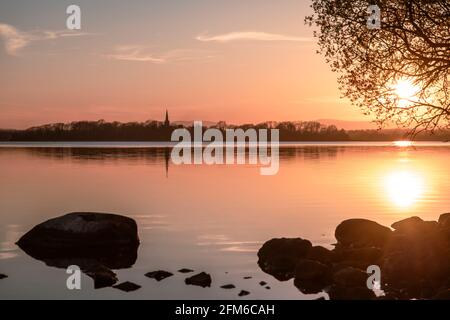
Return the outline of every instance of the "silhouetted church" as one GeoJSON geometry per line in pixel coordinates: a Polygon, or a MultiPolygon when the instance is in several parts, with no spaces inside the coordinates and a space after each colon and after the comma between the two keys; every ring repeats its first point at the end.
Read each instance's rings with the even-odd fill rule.
{"type": "Polygon", "coordinates": [[[165,119],[164,124],[165,127],[169,127],[170,125],[169,117],[168,114],[168,110],[166,109],[165,119]]]}

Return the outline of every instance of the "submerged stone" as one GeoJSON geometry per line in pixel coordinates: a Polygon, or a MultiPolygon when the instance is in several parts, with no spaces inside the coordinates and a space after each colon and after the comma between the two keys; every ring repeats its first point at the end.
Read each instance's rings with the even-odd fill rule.
{"type": "Polygon", "coordinates": [[[98,265],[94,265],[87,267],[85,265],[83,272],[94,280],[94,288],[97,289],[113,286],[118,280],[116,275],[113,271],[106,267],[102,265],[96,264],[98,265]]]}
{"type": "Polygon", "coordinates": [[[194,271],[195,270],[193,270],[186,268],[181,268],[183,269],[179,269],[178,272],[181,273],[190,273],[194,271]]]}
{"type": "Polygon", "coordinates": [[[210,287],[211,285],[212,280],[210,275],[204,272],[202,272],[200,273],[195,275],[191,277],[185,279],[185,283],[188,285],[192,285],[204,287],[210,287]]]}
{"type": "Polygon", "coordinates": [[[141,286],[131,282],[127,281],[120,284],[113,286],[113,287],[122,291],[129,292],[135,291],[141,288],[141,286]]]}
{"type": "Polygon", "coordinates": [[[173,276],[173,274],[167,271],[162,270],[158,270],[158,271],[149,272],[145,274],[146,277],[154,279],[158,281],[160,281],[169,277],[173,276]]]}
{"type": "Polygon", "coordinates": [[[243,297],[241,296],[246,296],[250,294],[251,293],[245,290],[241,290],[238,295],[238,296],[243,297]]]}

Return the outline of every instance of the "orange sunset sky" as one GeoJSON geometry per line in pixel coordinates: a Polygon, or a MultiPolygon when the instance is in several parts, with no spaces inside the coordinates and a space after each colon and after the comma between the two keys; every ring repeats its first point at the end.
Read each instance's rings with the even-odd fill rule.
{"type": "Polygon", "coordinates": [[[23,128],[53,122],[68,122],[77,120],[138,121],[163,118],[165,109],[169,109],[171,120],[223,120],[230,123],[295,120],[336,119],[370,121],[359,110],[340,98],[336,78],[322,56],[316,54],[317,46],[312,29],[304,25],[303,18],[310,13],[309,0],[228,0],[224,1],[196,0],[171,1],[157,0],[110,1],[104,0],[74,1],[30,0],[17,0],[0,2],[0,128],[23,128]],[[66,6],[77,3],[81,7],[82,25],[79,31],[66,30],[66,6]]]}

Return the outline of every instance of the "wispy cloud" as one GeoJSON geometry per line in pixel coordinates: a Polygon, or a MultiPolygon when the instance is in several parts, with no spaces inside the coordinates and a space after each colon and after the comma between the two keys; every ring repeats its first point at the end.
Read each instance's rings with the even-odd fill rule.
{"type": "Polygon", "coordinates": [[[4,46],[7,53],[11,55],[18,55],[19,51],[31,43],[37,41],[48,40],[52,40],[65,37],[72,37],[86,35],[88,34],[83,32],[65,30],[59,31],[45,30],[21,31],[13,26],[8,24],[0,23],[0,35],[4,40],[4,46]]]}
{"type": "Polygon", "coordinates": [[[224,43],[234,41],[250,40],[253,41],[277,41],[300,42],[308,42],[312,41],[312,38],[291,36],[289,35],[278,34],[262,32],[250,31],[240,31],[211,36],[203,34],[197,36],[196,39],[200,41],[207,42],[219,42],[224,43]]]}
{"type": "Polygon", "coordinates": [[[133,46],[127,45],[129,46],[119,46],[115,48],[113,53],[105,55],[107,57],[111,59],[117,60],[128,61],[146,62],[157,63],[163,63],[167,60],[164,57],[155,55],[147,52],[147,48],[143,46],[133,46]]]}
{"type": "Polygon", "coordinates": [[[213,54],[207,52],[196,50],[178,49],[160,53],[153,53],[148,46],[134,45],[127,45],[123,46],[118,46],[115,48],[113,53],[104,55],[106,58],[122,61],[148,62],[150,63],[161,64],[169,62],[200,60],[208,59],[213,57],[213,54]]]}

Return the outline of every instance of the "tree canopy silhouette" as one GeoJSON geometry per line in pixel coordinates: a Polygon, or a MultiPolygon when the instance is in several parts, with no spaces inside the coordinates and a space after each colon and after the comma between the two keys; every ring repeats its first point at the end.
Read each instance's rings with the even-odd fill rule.
{"type": "Polygon", "coordinates": [[[446,0],[364,0],[312,0],[313,14],[305,18],[305,23],[318,28],[315,32],[320,48],[317,52],[324,55],[332,70],[338,73],[339,87],[344,96],[368,114],[375,116],[375,121],[381,126],[390,123],[413,129],[413,132],[450,127],[449,75],[450,69],[450,2],[446,0]],[[380,10],[381,28],[369,28],[367,25],[370,14],[368,10],[369,5],[377,5],[380,10]]]}

